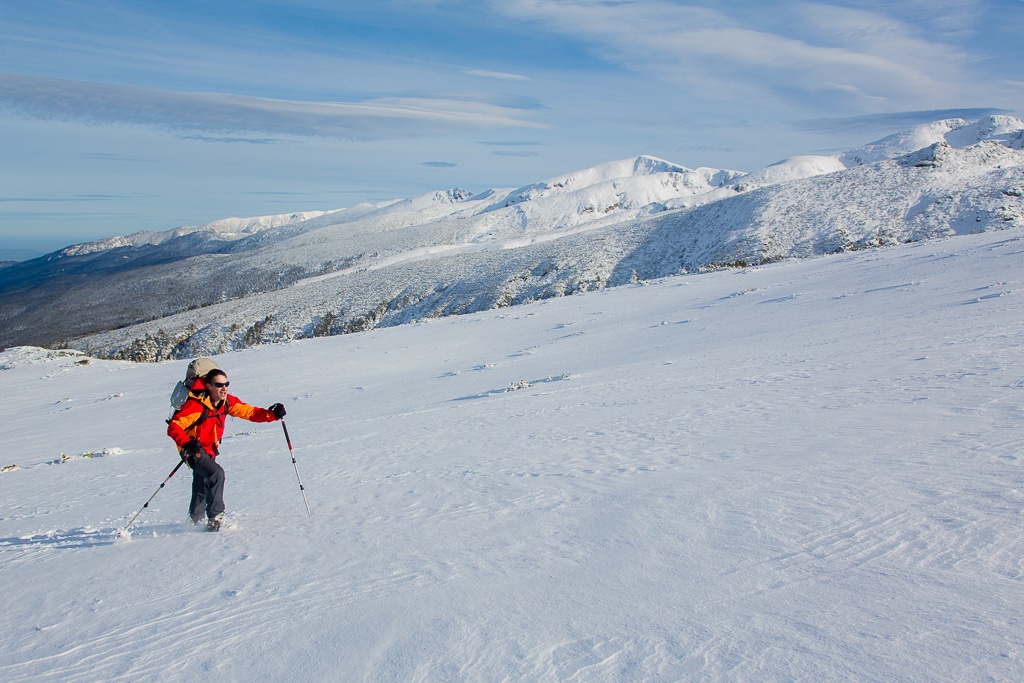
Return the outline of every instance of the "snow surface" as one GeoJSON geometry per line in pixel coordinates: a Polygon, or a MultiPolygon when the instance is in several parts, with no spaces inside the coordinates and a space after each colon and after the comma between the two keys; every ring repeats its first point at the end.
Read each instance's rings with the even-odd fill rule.
{"type": "Polygon", "coordinates": [[[1024,438],[1024,229],[1002,231],[665,280],[370,332],[257,347],[218,357],[239,396],[261,406],[281,399],[312,514],[307,516],[280,425],[230,421],[223,449],[227,505],[235,528],[218,534],[198,533],[184,524],[190,481],[185,470],[158,489],[178,459],[164,430],[168,396],[186,363],[131,364],[21,347],[0,354],[0,437],[5,445],[0,483],[1,680],[8,681],[302,680],[501,681],[909,681],[1024,680],[1024,473],[1020,464],[1024,438]],[[125,541],[115,533],[159,489],[125,541]]]}

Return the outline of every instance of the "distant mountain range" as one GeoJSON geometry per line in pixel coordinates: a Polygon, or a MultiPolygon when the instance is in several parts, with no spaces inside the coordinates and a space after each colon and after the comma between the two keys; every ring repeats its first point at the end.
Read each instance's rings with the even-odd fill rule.
{"type": "Polygon", "coordinates": [[[607,163],[515,189],[495,189],[475,195],[457,188],[413,198],[336,210],[221,221],[159,233],[144,232],[73,246],[42,257],[0,268],[0,345],[71,346],[99,356],[152,360],[216,353],[280,340],[337,334],[505,306],[682,273],[771,262],[1024,225],[1024,122],[1014,117],[994,116],[971,122],[955,119],[934,122],[838,155],[795,157],[750,173],[708,168],[692,169],[648,156],[607,163]]]}
{"type": "Polygon", "coordinates": [[[4,248],[0,250],[0,267],[5,267],[11,265],[16,262],[32,259],[44,255],[39,251],[30,249],[4,248]]]}

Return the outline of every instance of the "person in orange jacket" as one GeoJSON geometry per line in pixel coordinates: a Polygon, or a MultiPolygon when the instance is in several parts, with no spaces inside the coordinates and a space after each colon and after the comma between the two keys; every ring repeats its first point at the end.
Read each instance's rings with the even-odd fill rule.
{"type": "Polygon", "coordinates": [[[199,524],[205,511],[208,530],[218,530],[224,517],[223,491],[225,478],[224,468],[216,462],[227,415],[255,422],[268,422],[282,419],[286,413],[284,406],[278,402],[266,409],[252,406],[228,393],[229,382],[226,373],[218,368],[195,380],[189,396],[168,424],[167,433],[177,446],[180,455],[193,471],[192,494],[188,514],[194,524],[199,524]]]}

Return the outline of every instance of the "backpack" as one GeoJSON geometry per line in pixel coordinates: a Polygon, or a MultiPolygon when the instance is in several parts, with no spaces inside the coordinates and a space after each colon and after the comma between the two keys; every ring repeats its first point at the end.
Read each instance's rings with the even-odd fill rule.
{"type": "Polygon", "coordinates": [[[207,375],[210,371],[218,369],[217,364],[209,358],[198,358],[189,363],[184,380],[178,381],[171,393],[170,400],[170,410],[167,424],[171,421],[188,398],[192,387],[197,378],[207,375]]]}

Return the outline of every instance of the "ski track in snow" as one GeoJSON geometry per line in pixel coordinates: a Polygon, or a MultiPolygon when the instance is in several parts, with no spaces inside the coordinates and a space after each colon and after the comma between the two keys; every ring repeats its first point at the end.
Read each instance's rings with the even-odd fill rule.
{"type": "Polygon", "coordinates": [[[261,406],[281,399],[313,515],[307,518],[280,427],[230,420],[223,450],[228,510],[237,527],[213,535],[184,524],[190,474],[180,470],[141,515],[127,542],[114,535],[174,467],[176,455],[163,431],[167,397],[185,362],[145,365],[55,357],[23,348],[0,353],[0,433],[11,470],[0,474],[0,587],[8,598],[1,620],[0,677],[6,681],[156,681],[215,676],[222,680],[867,681],[1024,680],[1024,541],[1022,537],[1024,418],[1024,232],[1010,231],[694,276],[364,333],[255,348],[218,357],[239,397],[261,406]]]}

